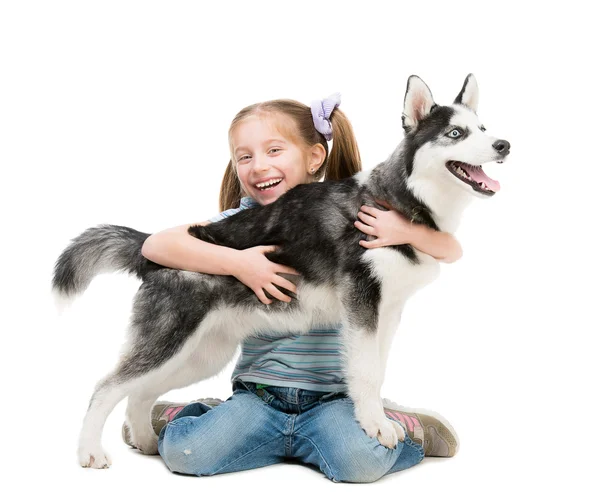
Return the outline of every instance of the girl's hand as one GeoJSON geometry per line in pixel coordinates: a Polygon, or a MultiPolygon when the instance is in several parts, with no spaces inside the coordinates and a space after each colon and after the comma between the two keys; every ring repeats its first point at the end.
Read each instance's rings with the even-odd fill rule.
{"type": "Polygon", "coordinates": [[[436,231],[424,225],[412,223],[405,217],[393,209],[387,202],[376,200],[377,203],[389,209],[389,211],[383,211],[367,206],[362,206],[358,216],[362,221],[356,221],[355,226],[364,233],[370,236],[376,236],[375,240],[365,241],[359,241],[360,245],[369,249],[391,245],[410,244],[418,250],[431,256],[437,260],[446,263],[453,263],[462,257],[462,249],[459,243],[451,233],[436,231]]]}
{"type": "Polygon", "coordinates": [[[391,209],[389,205],[382,201],[376,201],[381,205],[392,210],[384,211],[368,206],[361,206],[361,210],[358,214],[358,218],[362,221],[356,221],[354,224],[360,231],[370,236],[374,236],[376,239],[367,241],[362,240],[358,243],[364,247],[369,249],[392,245],[397,245],[411,243],[415,226],[406,218],[395,210],[391,209]]]}
{"type": "Polygon", "coordinates": [[[235,277],[241,282],[253,290],[262,303],[269,305],[273,301],[267,298],[265,292],[266,291],[279,300],[290,303],[292,299],[279,290],[276,285],[296,293],[296,287],[293,283],[277,274],[282,273],[296,275],[301,275],[293,268],[271,262],[263,254],[277,250],[277,246],[258,246],[239,251],[238,258],[231,275],[235,277]]]}

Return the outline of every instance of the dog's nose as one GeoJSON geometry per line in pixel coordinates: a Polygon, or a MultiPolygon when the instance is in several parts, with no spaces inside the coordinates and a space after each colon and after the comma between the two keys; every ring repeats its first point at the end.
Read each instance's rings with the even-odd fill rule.
{"type": "Polygon", "coordinates": [[[502,140],[498,140],[492,144],[493,148],[497,150],[499,154],[500,153],[506,155],[509,153],[510,148],[510,144],[508,141],[502,140]]]}

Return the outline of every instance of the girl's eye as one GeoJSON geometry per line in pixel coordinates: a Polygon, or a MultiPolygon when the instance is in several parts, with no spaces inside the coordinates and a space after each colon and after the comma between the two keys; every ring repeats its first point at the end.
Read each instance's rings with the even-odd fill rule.
{"type": "Polygon", "coordinates": [[[460,129],[456,128],[457,129],[454,129],[447,134],[447,136],[453,138],[457,138],[461,136],[462,135],[462,131],[460,129]]]}
{"type": "Polygon", "coordinates": [[[269,150],[269,154],[270,153],[274,152],[275,153],[282,150],[280,149],[282,148],[273,148],[269,150]]]}
{"type": "Polygon", "coordinates": [[[239,162],[249,159],[251,157],[248,155],[244,155],[238,159],[238,163],[239,162]]]}

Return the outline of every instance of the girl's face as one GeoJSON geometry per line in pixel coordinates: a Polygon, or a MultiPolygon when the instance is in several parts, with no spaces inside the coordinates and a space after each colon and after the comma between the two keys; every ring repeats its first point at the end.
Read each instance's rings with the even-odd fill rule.
{"type": "Polygon", "coordinates": [[[308,183],[313,180],[310,174],[310,168],[316,171],[325,159],[325,149],[319,144],[309,148],[300,146],[283,135],[276,126],[275,120],[285,121],[286,130],[295,131],[295,126],[291,120],[285,116],[269,117],[252,115],[236,125],[231,133],[232,153],[238,177],[246,194],[262,205],[267,205],[276,200],[287,191],[299,184],[308,183]]]}

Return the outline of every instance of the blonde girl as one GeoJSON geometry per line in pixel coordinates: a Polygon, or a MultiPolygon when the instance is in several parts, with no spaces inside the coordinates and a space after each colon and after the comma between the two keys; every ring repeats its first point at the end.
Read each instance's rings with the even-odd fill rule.
{"type": "MultiPolygon", "coordinates": [[[[201,476],[257,468],[291,459],[316,466],[332,481],[372,482],[387,474],[415,465],[426,455],[453,456],[459,441],[450,425],[440,416],[408,410],[385,400],[387,416],[401,423],[407,432],[405,440],[390,450],[373,438],[368,437],[354,418],[352,401],[347,397],[342,370],[339,333],[340,326],[316,326],[307,333],[261,333],[245,342],[232,376],[233,395],[223,403],[218,400],[201,400],[187,404],[159,403],[153,408],[152,421],[159,438],[159,452],[170,471],[201,476]]],[[[258,204],[269,204],[297,185],[352,176],[362,170],[359,151],[350,122],[339,108],[339,94],[307,106],[294,100],[278,100],[259,103],[242,109],[235,117],[229,130],[230,158],[220,190],[220,214],[199,224],[208,225],[258,204]]],[[[294,269],[268,261],[265,255],[273,246],[261,246],[240,250],[215,245],[190,237],[187,224],[150,235],[141,251],[147,259],[168,267],[205,273],[233,276],[252,290],[263,303],[292,300],[278,288],[296,292],[295,285],[278,274],[299,274],[294,269]]],[[[409,244],[441,261],[452,262],[461,256],[460,244],[450,235],[412,224],[394,210],[385,211],[363,206],[357,216],[356,229],[367,236],[359,245],[368,248],[390,245],[409,244]]]]}

